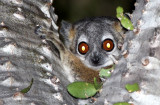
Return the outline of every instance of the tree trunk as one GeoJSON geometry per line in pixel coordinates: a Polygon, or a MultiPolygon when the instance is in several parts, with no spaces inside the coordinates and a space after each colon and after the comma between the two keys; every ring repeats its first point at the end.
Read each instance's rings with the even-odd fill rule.
{"type": "MultiPolygon", "coordinates": [[[[67,92],[66,87],[69,82],[63,75],[60,71],[62,70],[62,66],[60,64],[59,59],[56,59],[56,54],[52,52],[50,47],[46,44],[42,44],[42,40],[36,35],[35,30],[37,25],[39,25],[49,29],[51,29],[57,33],[58,28],[56,25],[57,17],[54,13],[54,9],[51,5],[52,0],[0,0],[0,94],[0,105],[65,105],[63,104],[72,105],[76,105],[79,101],[70,96],[67,92]],[[29,92],[25,94],[18,92],[27,87],[30,83],[32,78],[34,79],[33,84],[29,92]]],[[[132,103],[135,105],[160,105],[160,92],[159,85],[160,77],[159,79],[160,61],[160,30],[159,26],[160,20],[159,15],[160,7],[159,9],[160,1],[158,0],[138,0],[135,4],[135,9],[132,15],[132,21],[135,27],[135,31],[128,31],[126,35],[122,53],[124,56],[119,61],[111,77],[106,80],[103,87],[102,91],[96,102],[89,104],[102,105],[111,105],[118,102],[127,102],[132,103]],[[137,92],[129,93],[125,88],[125,84],[132,84],[134,83],[138,83],[141,91],[137,92]]]]}
{"type": "Polygon", "coordinates": [[[123,52],[122,53],[124,56],[119,62],[111,76],[105,83],[100,97],[97,100],[96,105],[103,105],[105,102],[105,105],[112,105],[113,103],[122,102],[128,102],[134,105],[159,105],[160,103],[160,91],[159,86],[160,77],[159,79],[160,69],[160,30],[159,26],[160,22],[160,18],[159,15],[160,9],[158,5],[160,5],[160,1],[158,0],[137,0],[135,4],[135,9],[133,13],[131,15],[131,19],[135,27],[134,31],[128,31],[126,34],[123,52]],[[128,84],[135,84],[133,83],[138,83],[141,91],[130,93],[125,89],[125,85],[128,84]]]}
{"type": "Polygon", "coordinates": [[[51,28],[55,31],[59,28],[55,24],[57,17],[54,13],[54,8],[50,5],[52,5],[51,0],[0,0],[0,94],[0,105],[57,105],[61,105],[65,104],[72,105],[76,104],[76,101],[67,93],[66,86],[69,83],[58,70],[62,70],[62,67],[58,63],[56,59],[53,59],[54,57],[53,53],[51,53],[50,47],[46,45],[41,45],[42,43],[41,39],[35,34],[35,29],[38,24],[47,28],[51,28]],[[30,91],[23,95],[18,92],[27,87],[30,83],[32,78],[34,79],[33,84],[30,91]],[[60,83],[56,77],[61,77],[60,83]]]}

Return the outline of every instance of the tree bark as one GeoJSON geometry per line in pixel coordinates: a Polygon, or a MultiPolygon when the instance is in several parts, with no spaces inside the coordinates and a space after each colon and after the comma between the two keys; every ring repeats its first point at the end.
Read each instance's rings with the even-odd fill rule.
{"type": "Polygon", "coordinates": [[[0,105],[57,105],[61,105],[65,104],[72,105],[76,104],[76,101],[67,93],[66,86],[69,83],[58,70],[62,70],[61,64],[60,66],[55,58],[53,54],[50,49],[52,49],[47,45],[42,45],[42,41],[35,33],[35,29],[38,24],[46,28],[52,28],[52,30],[56,32],[58,28],[56,25],[57,17],[54,13],[54,9],[51,5],[52,0],[0,0],[0,94],[0,105]],[[25,94],[20,94],[19,91],[27,87],[30,83],[32,78],[34,79],[33,84],[29,92],[25,94]],[[60,77],[61,76],[60,81],[55,77],[60,77]]]}
{"type": "Polygon", "coordinates": [[[118,102],[128,102],[134,105],[159,105],[160,103],[160,94],[159,83],[160,79],[158,75],[159,75],[160,71],[160,42],[160,33],[159,23],[160,19],[159,16],[159,12],[160,8],[158,6],[160,2],[159,0],[137,0],[135,4],[135,9],[131,15],[131,19],[134,26],[135,27],[134,31],[128,31],[125,35],[125,42],[123,46],[123,50],[122,55],[125,55],[124,56],[119,62],[111,76],[104,84],[103,89],[101,93],[101,95],[97,100],[96,105],[103,105],[105,102],[105,105],[111,105],[118,102]],[[141,91],[130,93],[125,89],[125,85],[128,84],[135,84],[133,83],[138,83],[141,91]]]}
{"type": "MultiPolygon", "coordinates": [[[[36,35],[35,30],[37,25],[39,25],[52,30],[58,35],[58,28],[56,25],[57,17],[54,12],[54,8],[52,6],[52,0],[0,0],[0,94],[0,105],[66,105],[78,105],[78,100],[70,96],[67,92],[66,87],[69,82],[63,75],[60,71],[62,70],[59,59],[56,59],[56,54],[51,51],[51,47],[47,44],[43,44],[41,39],[36,35]],[[34,79],[33,84],[29,92],[25,94],[21,94],[19,91],[27,87],[30,83],[32,78],[34,79]]],[[[135,9],[131,17],[132,22],[135,27],[134,31],[128,31],[125,35],[125,42],[123,46],[122,53],[123,56],[120,60],[112,74],[112,76],[105,81],[102,91],[94,103],[89,104],[102,105],[111,105],[118,102],[127,102],[131,103],[135,105],[160,105],[160,92],[159,85],[160,77],[159,79],[160,61],[160,30],[159,26],[160,22],[159,14],[160,8],[159,9],[160,1],[158,0],[138,0],[135,4],[135,9]],[[125,84],[132,84],[134,83],[138,83],[141,91],[130,93],[125,89],[125,84]]]]}

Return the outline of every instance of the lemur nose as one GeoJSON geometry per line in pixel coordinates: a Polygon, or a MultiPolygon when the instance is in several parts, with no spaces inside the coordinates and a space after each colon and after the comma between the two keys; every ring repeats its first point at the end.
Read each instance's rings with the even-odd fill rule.
{"type": "Polygon", "coordinates": [[[98,63],[99,65],[100,59],[100,55],[96,52],[94,53],[93,54],[91,58],[92,63],[97,65],[98,63]]]}
{"type": "Polygon", "coordinates": [[[99,57],[94,57],[90,60],[92,60],[92,63],[97,64],[99,63],[100,59],[99,57]]]}

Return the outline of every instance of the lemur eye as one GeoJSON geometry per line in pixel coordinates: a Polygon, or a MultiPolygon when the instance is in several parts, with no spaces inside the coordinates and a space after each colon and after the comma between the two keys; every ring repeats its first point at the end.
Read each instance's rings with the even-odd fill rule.
{"type": "Polygon", "coordinates": [[[113,50],[114,49],[114,45],[113,40],[109,39],[105,39],[103,42],[102,46],[104,50],[108,51],[109,52],[113,50]]]}
{"type": "Polygon", "coordinates": [[[80,42],[82,43],[79,43],[78,48],[79,53],[84,54],[86,54],[88,52],[89,48],[88,44],[84,42],[80,42]]]}

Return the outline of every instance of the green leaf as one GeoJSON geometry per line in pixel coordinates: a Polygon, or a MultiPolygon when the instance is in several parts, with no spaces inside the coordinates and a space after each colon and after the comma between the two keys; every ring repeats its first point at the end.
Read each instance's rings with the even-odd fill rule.
{"type": "Polygon", "coordinates": [[[29,91],[33,83],[33,77],[30,84],[27,88],[22,89],[20,92],[25,94],[26,93],[29,91]]]}
{"type": "Polygon", "coordinates": [[[111,73],[109,69],[101,69],[99,73],[100,77],[106,77],[106,78],[111,76],[111,73]]]}
{"type": "Polygon", "coordinates": [[[133,92],[141,90],[140,89],[138,83],[134,83],[136,84],[126,84],[125,88],[126,88],[128,92],[133,92]]]}
{"type": "Polygon", "coordinates": [[[77,98],[88,98],[95,95],[97,91],[94,85],[94,84],[89,83],[80,81],[81,82],[74,82],[68,85],[67,88],[68,92],[73,96],[77,98]]]}
{"type": "Polygon", "coordinates": [[[102,87],[102,83],[98,83],[95,77],[94,80],[94,86],[97,91],[101,89],[102,87]]]}
{"type": "Polygon", "coordinates": [[[134,28],[133,24],[132,23],[128,18],[123,15],[123,8],[119,6],[119,8],[118,6],[116,10],[117,12],[116,16],[120,21],[122,26],[127,29],[129,30],[133,30],[134,28]]]}
{"type": "Polygon", "coordinates": [[[119,6],[118,6],[116,10],[117,12],[117,14],[119,14],[123,13],[123,8],[119,6]]]}
{"type": "Polygon", "coordinates": [[[116,16],[120,21],[122,19],[123,15],[121,14],[117,14],[116,16]]]}
{"type": "Polygon", "coordinates": [[[131,105],[129,103],[125,102],[120,102],[113,104],[114,105],[131,105]]]}
{"type": "Polygon", "coordinates": [[[114,64],[111,68],[105,69],[101,69],[99,73],[100,77],[102,77],[107,78],[111,76],[111,70],[113,70],[115,66],[114,64]]]}
{"type": "Polygon", "coordinates": [[[121,20],[121,23],[123,27],[129,30],[133,30],[134,28],[133,24],[132,23],[128,18],[123,16],[121,20]]]}

